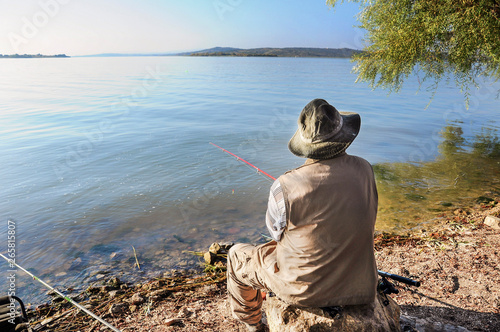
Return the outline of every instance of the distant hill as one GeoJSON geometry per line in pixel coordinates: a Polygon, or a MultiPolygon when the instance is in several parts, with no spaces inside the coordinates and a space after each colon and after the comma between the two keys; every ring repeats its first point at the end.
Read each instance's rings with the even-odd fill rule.
{"type": "Polygon", "coordinates": [[[0,54],[0,58],[66,58],[70,57],[64,54],[50,55],[34,54],[21,54],[23,55],[18,54],[8,55],[4,55],[0,54]]]}
{"type": "Polygon", "coordinates": [[[144,57],[163,56],[170,56],[179,55],[176,53],[102,53],[100,54],[83,55],[75,56],[76,57],[144,57]]]}
{"type": "Polygon", "coordinates": [[[107,53],[77,56],[78,57],[115,57],[158,56],[232,56],[247,57],[251,56],[258,57],[312,57],[335,58],[349,58],[358,53],[363,51],[346,48],[300,48],[296,47],[284,48],[262,48],[244,49],[229,47],[216,47],[197,51],[175,53],[107,53]]]}
{"type": "Polygon", "coordinates": [[[340,58],[349,58],[362,51],[346,48],[342,48],[338,49],[334,48],[263,48],[243,49],[227,47],[216,47],[214,48],[192,52],[187,52],[176,54],[183,56],[254,56],[277,57],[317,57],[340,58]]]}

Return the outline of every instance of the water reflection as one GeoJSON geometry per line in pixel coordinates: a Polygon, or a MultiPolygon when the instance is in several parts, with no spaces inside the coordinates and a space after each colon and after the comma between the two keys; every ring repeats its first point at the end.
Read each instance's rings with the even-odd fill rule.
{"type": "Polygon", "coordinates": [[[378,183],[380,202],[377,229],[382,230],[405,231],[420,224],[425,220],[447,213],[451,212],[459,207],[474,204],[479,197],[500,195],[500,143],[497,131],[490,128],[483,128],[480,133],[470,139],[465,138],[460,124],[451,124],[444,127],[440,133],[441,142],[438,147],[439,155],[432,161],[416,163],[382,163],[373,165],[378,183]]]}

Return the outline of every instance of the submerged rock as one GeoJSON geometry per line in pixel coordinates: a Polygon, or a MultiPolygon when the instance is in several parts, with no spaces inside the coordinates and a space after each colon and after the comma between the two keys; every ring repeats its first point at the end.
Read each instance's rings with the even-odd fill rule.
{"type": "Polygon", "coordinates": [[[83,263],[82,259],[81,257],[77,257],[71,264],[69,268],[69,270],[71,270],[80,269],[83,263]]]}
{"type": "Polygon", "coordinates": [[[490,202],[494,202],[494,199],[486,196],[480,196],[476,198],[476,203],[481,204],[489,204],[490,202]]]}
{"type": "Polygon", "coordinates": [[[413,193],[407,193],[405,194],[404,194],[407,199],[413,201],[417,201],[426,200],[426,198],[425,196],[413,193]]]}

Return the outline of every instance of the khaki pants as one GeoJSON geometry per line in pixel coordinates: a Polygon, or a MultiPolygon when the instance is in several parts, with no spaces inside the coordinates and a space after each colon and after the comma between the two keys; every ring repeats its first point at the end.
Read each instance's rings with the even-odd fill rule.
{"type": "Polygon", "coordinates": [[[258,247],[248,244],[237,244],[232,247],[228,253],[227,268],[227,287],[229,295],[229,301],[234,317],[245,323],[253,325],[259,323],[262,316],[261,309],[263,300],[260,290],[271,291],[265,281],[267,274],[259,261],[257,253],[259,247],[272,245],[268,243],[258,247]]]}

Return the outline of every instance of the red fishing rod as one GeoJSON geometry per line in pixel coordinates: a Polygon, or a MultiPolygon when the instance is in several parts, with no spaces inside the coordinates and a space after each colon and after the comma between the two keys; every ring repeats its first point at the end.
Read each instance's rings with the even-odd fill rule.
{"type": "Polygon", "coordinates": [[[241,158],[227,150],[211,142],[208,142],[212,145],[233,156],[238,160],[243,162],[247,164],[255,169],[259,172],[265,175],[274,180],[276,180],[276,178],[265,172],[259,168],[245,160],[241,158]]]}

